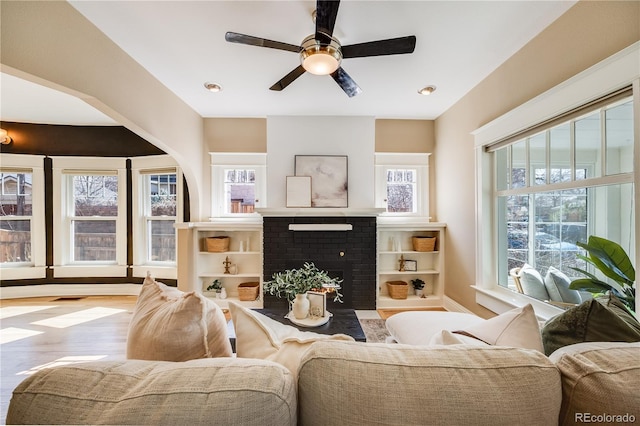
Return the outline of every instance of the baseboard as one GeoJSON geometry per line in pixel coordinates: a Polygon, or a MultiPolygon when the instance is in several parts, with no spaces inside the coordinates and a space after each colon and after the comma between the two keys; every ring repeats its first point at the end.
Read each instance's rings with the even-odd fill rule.
{"type": "Polygon", "coordinates": [[[142,285],[134,284],[53,284],[49,285],[36,285],[18,286],[0,287],[0,299],[10,299],[36,297],[67,296],[93,296],[116,295],[132,295],[137,296],[142,285]]]}
{"type": "Polygon", "coordinates": [[[460,312],[472,314],[474,313],[457,302],[450,298],[446,296],[444,296],[443,301],[444,308],[448,311],[453,312],[460,312]]]}

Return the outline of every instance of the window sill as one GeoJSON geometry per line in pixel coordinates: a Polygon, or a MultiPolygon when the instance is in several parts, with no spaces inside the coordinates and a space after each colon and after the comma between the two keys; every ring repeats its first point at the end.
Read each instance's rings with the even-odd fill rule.
{"type": "Polygon", "coordinates": [[[115,265],[105,265],[93,264],[91,265],[75,265],[55,266],[51,268],[54,270],[54,278],[72,278],[95,277],[127,277],[127,266],[115,265]]]}
{"type": "Polygon", "coordinates": [[[498,286],[491,289],[481,288],[475,285],[471,287],[476,290],[476,302],[480,305],[498,314],[500,314],[512,309],[530,304],[532,305],[539,320],[545,321],[565,311],[564,310],[546,303],[498,286]]]}
{"type": "Polygon", "coordinates": [[[42,278],[46,278],[46,266],[11,266],[3,265],[0,269],[3,281],[8,280],[35,279],[42,278]]]}
{"type": "Polygon", "coordinates": [[[133,265],[132,268],[132,273],[133,277],[146,277],[148,272],[153,278],[164,279],[177,279],[177,268],[175,265],[171,266],[147,265],[133,265]]]}

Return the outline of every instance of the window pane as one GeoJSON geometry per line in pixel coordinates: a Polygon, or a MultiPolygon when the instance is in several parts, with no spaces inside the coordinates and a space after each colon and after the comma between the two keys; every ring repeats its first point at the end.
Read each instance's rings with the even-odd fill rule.
{"type": "Polygon", "coordinates": [[[17,216],[32,216],[32,173],[0,173],[0,178],[2,187],[2,191],[0,197],[0,216],[16,215],[17,216]]]}
{"type": "Polygon", "coordinates": [[[529,224],[529,195],[515,196],[499,197],[505,199],[506,204],[505,211],[505,219],[507,236],[506,249],[506,253],[507,263],[502,271],[501,276],[507,277],[509,269],[520,266],[527,260],[529,245],[529,236],[528,232],[529,224]]]}
{"type": "Polygon", "coordinates": [[[531,137],[529,140],[529,159],[530,163],[529,168],[531,176],[530,177],[530,186],[538,185],[542,185],[546,184],[546,175],[547,171],[546,160],[546,133],[541,133],[531,137]]]}
{"type": "Polygon", "coordinates": [[[397,169],[388,171],[387,194],[387,211],[397,213],[412,213],[416,211],[416,185],[415,178],[417,174],[415,169],[397,169]]]}
{"type": "Polygon", "coordinates": [[[31,224],[31,220],[0,220],[0,263],[23,262],[31,262],[31,232],[30,228],[31,224]]]}
{"type": "Polygon", "coordinates": [[[606,147],[607,161],[606,174],[609,175],[629,172],[633,171],[633,124],[632,103],[630,101],[609,109],[605,111],[606,121],[606,147]]]}
{"type": "Polygon", "coordinates": [[[550,137],[550,170],[549,183],[558,183],[571,181],[571,159],[570,126],[568,122],[566,124],[553,128],[549,131],[550,137]]]}
{"type": "Polygon", "coordinates": [[[148,181],[150,198],[149,203],[151,211],[151,216],[176,216],[176,208],[177,204],[176,193],[176,174],[164,174],[160,175],[148,175],[148,181]]]}
{"type": "Polygon", "coordinates": [[[496,190],[504,190],[508,188],[509,180],[508,158],[510,150],[510,147],[506,147],[496,150],[495,154],[496,174],[496,190]]]}
{"type": "Polygon", "coordinates": [[[149,223],[148,229],[150,233],[151,246],[148,260],[162,262],[171,262],[175,261],[176,251],[176,241],[175,236],[174,221],[164,220],[151,220],[149,223]]]}
{"type": "Polygon", "coordinates": [[[239,169],[237,170],[225,170],[226,181],[225,184],[226,202],[227,206],[226,213],[250,213],[254,212],[255,204],[255,170],[249,169],[239,169]]]}
{"type": "Polygon", "coordinates": [[[117,216],[118,176],[98,176],[94,175],[82,176],[77,175],[73,177],[74,203],[74,216],[117,216]]]}
{"type": "Polygon", "coordinates": [[[72,227],[74,246],[74,261],[116,261],[116,223],[112,220],[89,221],[73,220],[72,227]]]}
{"type": "Polygon", "coordinates": [[[512,159],[511,174],[511,188],[520,188],[526,186],[526,141],[523,140],[512,145],[511,146],[511,155],[512,159]]]}
{"type": "Polygon", "coordinates": [[[602,176],[601,171],[602,158],[601,153],[601,130],[600,111],[575,121],[575,152],[576,174],[576,180],[602,176]]]}

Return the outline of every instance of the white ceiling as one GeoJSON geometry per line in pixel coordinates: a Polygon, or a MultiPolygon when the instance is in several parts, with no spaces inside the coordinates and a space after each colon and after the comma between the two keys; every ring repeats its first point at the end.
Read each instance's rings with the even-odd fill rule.
{"type": "MultiPolygon", "coordinates": [[[[306,73],[281,92],[269,91],[269,87],[298,65],[299,59],[296,53],[265,48],[229,43],[224,40],[225,31],[232,31],[297,45],[315,29],[311,16],[316,1],[72,1],[72,5],[169,89],[204,117],[265,117],[271,115],[342,115],[400,118],[435,119],[576,2],[572,1],[341,1],[333,35],[344,45],[409,35],[418,37],[414,54],[346,59],[342,65],[364,92],[349,99],[330,76],[317,76],[306,73]],[[207,92],[202,85],[207,81],[219,83],[224,89],[218,93],[207,92]],[[429,96],[418,95],[417,90],[427,85],[436,85],[438,90],[429,96]]],[[[110,119],[77,99],[2,73],[0,118],[6,121],[59,124],[114,124],[110,119]]]]}

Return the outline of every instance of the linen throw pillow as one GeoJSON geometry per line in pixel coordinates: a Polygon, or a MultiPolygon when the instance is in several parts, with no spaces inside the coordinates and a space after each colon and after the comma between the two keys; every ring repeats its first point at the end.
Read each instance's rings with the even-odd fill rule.
{"type": "Polygon", "coordinates": [[[306,331],[301,331],[294,327],[280,323],[260,313],[229,301],[229,306],[236,336],[236,353],[238,358],[257,358],[276,362],[288,368],[297,379],[297,372],[302,356],[313,342],[324,340],[333,340],[354,341],[353,337],[343,334],[327,335],[306,331]]]}
{"type": "Polygon", "coordinates": [[[184,292],[156,281],[148,274],[142,285],[129,327],[127,339],[127,358],[134,359],[172,361],[185,361],[193,359],[213,357],[228,357],[233,355],[227,332],[226,321],[221,309],[214,302],[195,292],[184,292]]]}
{"type": "Polygon", "coordinates": [[[544,283],[550,298],[552,301],[577,304],[581,304],[582,300],[580,292],[569,288],[571,280],[566,274],[554,267],[550,266],[544,279],[544,283]]]}
{"type": "Polygon", "coordinates": [[[549,300],[549,295],[545,286],[543,277],[537,270],[530,265],[525,263],[522,267],[519,273],[522,288],[525,295],[541,300],[549,300]]]}
{"type": "Polygon", "coordinates": [[[472,342],[471,338],[492,346],[504,346],[536,350],[540,352],[544,352],[539,325],[531,303],[520,308],[516,308],[480,323],[471,325],[461,330],[456,330],[451,333],[445,332],[436,335],[432,340],[434,344],[479,344],[472,342]]]}
{"type": "Polygon", "coordinates": [[[621,302],[615,300],[615,296],[609,296],[599,300],[591,299],[556,316],[547,321],[542,330],[542,335],[545,352],[548,356],[561,347],[584,342],[640,342],[640,325],[635,317],[628,312],[621,302]]]}

